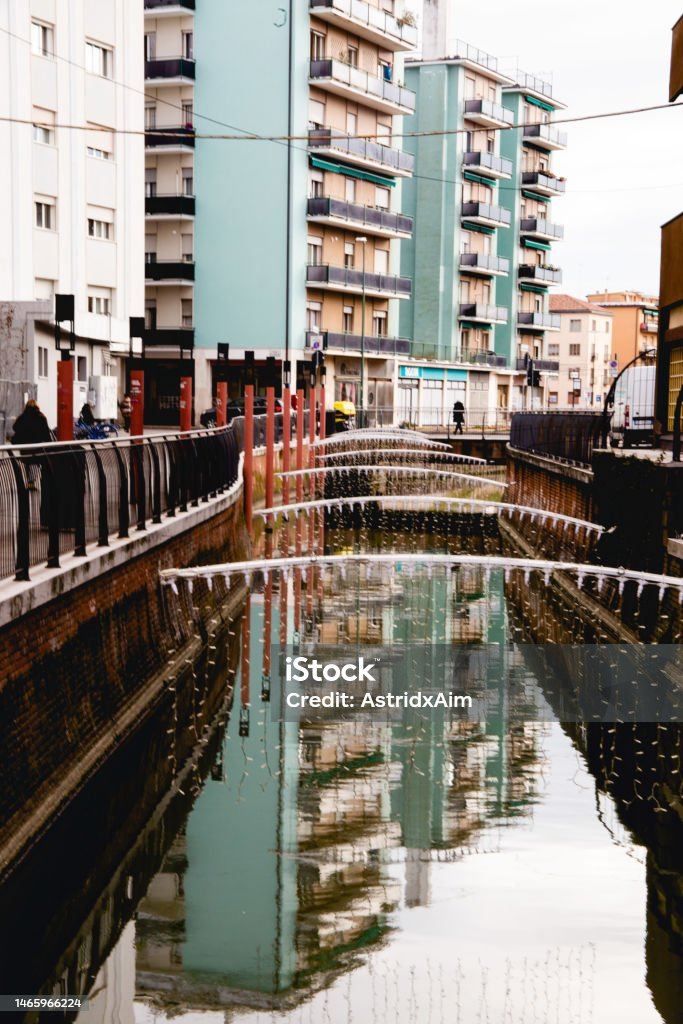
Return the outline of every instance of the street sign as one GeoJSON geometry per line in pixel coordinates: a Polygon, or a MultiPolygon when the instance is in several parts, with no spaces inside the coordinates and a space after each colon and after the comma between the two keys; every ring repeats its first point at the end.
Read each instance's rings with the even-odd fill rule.
{"type": "Polygon", "coordinates": [[[322,347],[322,338],[320,335],[312,336],[311,343],[311,349],[314,351],[320,350],[322,347]]]}

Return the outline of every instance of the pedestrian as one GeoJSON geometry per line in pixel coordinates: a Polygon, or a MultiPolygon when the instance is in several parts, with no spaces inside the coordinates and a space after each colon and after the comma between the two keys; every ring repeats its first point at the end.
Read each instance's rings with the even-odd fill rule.
{"type": "MultiPolygon", "coordinates": [[[[29,399],[26,404],[24,409],[14,422],[14,432],[12,438],[12,445],[22,445],[48,443],[54,440],[53,434],[49,427],[47,420],[35,400],[29,399]]],[[[25,463],[26,473],[26,485],[29,490],[37,490],[45,458],[39,455],[28,455],[20,460],[25,463]]]]}
{"type": "Polygon", "coordinates": [[[95,425],[95,420],[92,408],[90,404],[87,401],[82,407],[80,413],[80,417],[82,421],[86,426],[90,427],[95,425]]]}
{"type": "Polygon", "coordinates": [[[465,410],[463,402],[459,400],[454,403],[453,410],[453,422],[455,426],[454,434],[463,434],[463,427],[465,416],[465,410]]]}
{"type": "Polygon", "coordinates": [[[119,404],[119,408],[123,417],[124,429],[129,432],[130,429],[131,418],[132,412],[132,402],[129,393],[126,393],[119,404]]]}

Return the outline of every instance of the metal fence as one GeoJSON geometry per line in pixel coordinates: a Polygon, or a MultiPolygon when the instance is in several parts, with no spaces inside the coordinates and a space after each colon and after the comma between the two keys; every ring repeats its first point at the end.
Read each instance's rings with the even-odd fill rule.
{"type": "Polygon", "coordinates": [[[600,413],[582,412],[526,412],[513,414],[510,433],[510,443],[512,447],[556,458],[579,465],[590,466],[593,449],[601,446],[601,431],[602,417],[600,413]]]}

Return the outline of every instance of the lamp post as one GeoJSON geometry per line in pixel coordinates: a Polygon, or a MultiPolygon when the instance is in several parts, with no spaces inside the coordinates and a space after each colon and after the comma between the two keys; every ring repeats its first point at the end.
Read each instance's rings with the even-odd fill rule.
{"type": "Polygon", "coordinates": [[[365,346],[365,317],[366,295],[366,252],[367,236],[358,236],[355,241],[363,245],[362,266],[362,295],[361,318],[361,352],[360,375],[360,394],[361,426],[365,426],[364,405],[364,368],[365,346]]]}

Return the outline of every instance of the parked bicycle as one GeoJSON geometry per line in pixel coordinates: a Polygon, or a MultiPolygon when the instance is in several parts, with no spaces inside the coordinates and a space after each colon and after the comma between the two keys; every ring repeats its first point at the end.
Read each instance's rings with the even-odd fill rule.
{"type": "Polygon", "coordinates": [[[111,421],[97,421],[92,424],[88,424],[80,417],[74,424],[74,439],[79,440],[99,440],[118,436],[118,430],[115,424],[111,421]]]}

